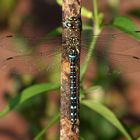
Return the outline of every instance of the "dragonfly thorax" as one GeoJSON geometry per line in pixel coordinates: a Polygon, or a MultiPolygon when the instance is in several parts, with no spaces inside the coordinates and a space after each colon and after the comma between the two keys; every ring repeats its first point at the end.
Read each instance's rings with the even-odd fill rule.
{"type": "Polygon", "coordinates": [[[66,38],[66,45],[71,46],[69,47],[74,48],[75,46],[79,46],[80,44],[79,38],[76,36],[71,36],[73,37],[66,38]]]}
{"type": "Polygon", "coordinates": [[[78,59],[78,55],[76,50],[70,50],[68,57],[70,62],[74,62],[78,59]]]}

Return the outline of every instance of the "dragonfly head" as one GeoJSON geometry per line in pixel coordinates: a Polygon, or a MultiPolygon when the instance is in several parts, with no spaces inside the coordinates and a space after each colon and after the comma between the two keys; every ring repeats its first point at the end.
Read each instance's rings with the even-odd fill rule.
{"type": "Polygon", "coordinates": [[[72,17],[65,19],[62,24],[64,28],[71,29],[81,29],[82,24],[81,23],[81,19],[76,17],[72,17]]]}

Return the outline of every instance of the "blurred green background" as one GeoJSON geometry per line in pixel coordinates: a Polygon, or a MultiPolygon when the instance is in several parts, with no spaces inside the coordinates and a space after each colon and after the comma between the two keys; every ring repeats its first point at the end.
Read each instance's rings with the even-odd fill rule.
{"type": "MultiPolygon", "coordinates": [[[[5,59],[12,56],[23,55],[21,52],[27,52],[33,49],[33,58],[28,63],[28,58],[24,57],[17,57],[17,63],[16,58],[8,63],[7,62],[8,69],[2,70],[0,68],[1,73],[0,78],[0,110],[2,111],[7,104],[13,97],[18,96],[22,98],[22,91],[35,85],[41,85],[37,88],[33,89],[33,94],[37,89],[37,91],[45,94],[39,94],[31,98],[20,105],[18,102],[14,102],[10,107],[13,105],[16,109],[11,112],[7,115],[0,119],[0,140],[33,140],[44,128],[45,132],[39,139],[42,140],[59,140],[59,122],[57,121],[54,126],[46,130],[46,128],[50,121],[59,111],[60,93],[59,89],[60,69],[60,56],[57,47],[60,46],[61,22],[61,6],[54,0],[0,0],[0,20],[1,54],[0,59],[1,63],[5,59]],[[37,68],[31,64],[38,56],[36,58],[36,51],[45,41],[47,48],[44,53],[46,53],[38,67],[43,65],[47,65],[48,69],[33,72],[32,68],[37,68]],[[31,65],[31,72],[26,72],[25,64],[22,61],[27,59],[28,66],[31,65]],[[58,38],[42,41],[41,39],[46,38],[48,34],[54,36],[58,35],[58,38]],[[14,41],[10,39],[10,43],[6,37],[6,35],[17,36],[14,41]],[[46,89],[41,84],[45,84],[46,82],[46,89]],[[17,69],[12,69],[12,64],[17,69]],[[47,83],[54,83],[48,86],[47,83]],[[47,88],[53,86],[51,90],[47,88]]],[[[91,61],[86,74],[82,83],[81,94],[81,98],[93,100],[104,104],[116,114],[116,115],[132,134],[135,139],[140,135],[140,91],[139,83],[140,85],[139,71],[135,76],[137,79],[130,80],[125,73],[120,74],[114,70],[110,62],[107,54],[98,56],[98,52],[91,61]],[[112,68],[108,70],[109,64],[112,68]]],[[[112,118],[106,119],[97,113],[99,111],[94,111],[90,109],[82,104],[80,108],[80,140],[121,140],[126,139],[118,129],[114,127],[114,124],[109,122],[112,118]]],[[[104,24],[110,24],[114,18],[120,15],[130,17],[139,28],[140,25],[140,10],[139,1],[135,0],[125,0],[121,1],[117,0],[98,0],[98,9],[104,14],[104,24]]],[[[89,10],[89,19],[87,16],[82,16],[83,25],[85,29],[83,32],[91,33],[93,29],[92,28],[94,24],[90,16],[93,11],[92,0],[82,2],[84,7],[89,10]],[[86,31],[87,27],[91,29],[86,31]]],[[[85,58],[86,50],[82,52],[82,62],[85,58]]],[[[83,15],[88,12],[83,10],[83,15]]],[[[31,93],[27,92],[26,98],[31,93]]]]}

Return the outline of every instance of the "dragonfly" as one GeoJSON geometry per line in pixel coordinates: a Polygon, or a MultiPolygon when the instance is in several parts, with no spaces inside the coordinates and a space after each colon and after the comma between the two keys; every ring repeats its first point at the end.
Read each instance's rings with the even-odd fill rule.
{"type": "MultiPolygon", "coordinates": [[[[13,69],[20,73],[37,73],[42,71],[43,70],[47,71],[52,70],[55,66],[59,67],[55,61],[54,58],[55,57],[60,60],[61,48],[62,41],[60,36],[53,38],[49,38],[48,40],[44,37],[37,37],[39,36],[32,37],[26,36],[28,37],[24,37],[18,38],[20,37],[13,34],[8,34],[0,37],[0,47],[1,51],[0,66],[0,70],[9,70],[13,69]],[[3,51],[7,51],[8,53],[2,57],[3,51]],[[14,47],[18,45],[18,48],[14,47]],[[29,47],[24,47],[27,46],[29,47]]],[[[110,62],[116,65],[116,67],[125,73],[130,74],[136,73],[140,72],[140,68],[139,64],[140,60],[140,42],[130,37],[124,33],[122,32],[115,32],[113,33],[104,33],[99,36],[97,43],[97,50],[100,49],[105,49],[105,52],[107,52],[110,62]],[[107,49],[104,47],[109,46],[107,49]]],[[[82,48],[82,53],[80,54],[86,54],[88,50],[88,46],[90,46],[90,43],[94,37],[98,36],[96,35],[88,35],[82,34],[82,42],[81,40],[82,48]]],[[[140,31],[130,31],[136,34],[140,35],[140,31]]],[[[96,54],[96,51],[92,52],[96,54]]]]}
{"type": "MultiPolygon", "coordinates": [[[[23,39],[25,43],[28,42],[29,46],[26,51],[25,47],[26,48],[25,46],[24,49],[13,49],[13,47],[9,47],[8,42],[14,41],[14,47],[18,42],[18,38],[14,37],[14,35],[5,35],[7,36],[1,38],[1,45],[0,43],[1,50],[6,50],[13,53],[13,55],[11,55],[2,59],[1,60],[0,65],[0,69],[5,71],[5,69],[17,69],[18,71],[31,73],[40,72],[43,70],[47,71],[49,69],[53,71],[53,70],[56,65],[57,64],[53,61],[52,57],[57,56],[60,58],[61,50],[61,44],[63,43],[61,40],[61,36],[58,37],[53,39],[49,39],[47,42],[45,38],[38,38],[24,37],[23,39]],[[54,66],[52,66],[48,64],[52,64],[54,66]]],[[[132,72],[139,71],[140,69],[139,65],[140,59],[139,55],[135,54],[128,54],[134,50],[132,49],[137,49],[137,52],[139,52],[139,43],[140,42],[131,40],[132,42],[127,44],[127,43],[129,39],[124,36],[123,37],[121,33],[113,33],[109,34],[102,34],[101,36],[91,35],[90,37],[86,36],[83,36],[83,38],[81,42],[82,46],[86,48],[86,46],[91,45],[88,43],[94,39],[94,37],[99,37],[99,39],[97,43],[98,48],[105,47],[103,46],[108,46],[108,44],[113,43],[117,40],[117,46],[122,49],[119,50],[118,47],[113,47],[108,51],[109,55],[111,61],[116,62],[116,60],[118,65],[119,63],[120,68],[124,69],[127,72],[132,72]]],[[[78,115],[79,114],[78,110],[79,106],[78,99],[79,98],[76,93],[78,92],[77,88],[79,87],[79,84],[76,84],[76,72],[75,68],[76,66],[75,62],[78,56],[74,53],[70,54],[68,54],[68,57],[70,60],[70,110],[71,108],[70,118],[72,125],[72,129],[73,129],[77,121],[78,115]]],[[[71,43],[75,44],[75,39],[73,43],[72,41],[74,40],[70,40],[71,43]]],[[[85,52],[83,51],[80,53],[82,54],[85,52]]],[[[86,50],[88,49],[84,49],[82,50],[86,50]]],[[[19,44],[23,44],[23,41],[22,43],[19,44]]],[[[115,44],[112,45],[115,46],[115,44]]]]}

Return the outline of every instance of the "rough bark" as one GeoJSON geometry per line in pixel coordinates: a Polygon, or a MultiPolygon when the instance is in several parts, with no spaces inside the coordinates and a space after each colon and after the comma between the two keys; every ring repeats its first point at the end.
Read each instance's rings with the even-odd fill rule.
{"type": "MultiPolygon", "coordinates": [[[[73,125],[70,119],[70,63],[68,59],[68,54],[69,44],[62,43],[62,50],[61,69],[61,107],[60,111],[61,111],[60,130],[60,140],[78,140],[79,134],[79,115],[76,122],[73,127],[73,125]]],[[[63,0],[62,9],[62,21],[64,21],[71,17],[74,17],[78,19],[81,19],[81,14],[80,16],[81,8],[81,0],[63,0]]],[[[73,30],[72,28],[72,30],[65,28],[63,28],[62,37],[62,42],[66,42],[66,37],[68,36],[69,38],[70,34],[76,35],[79,39],[79,45],[77,46],[80,53],[80,43],[81,31],[81,27],[80,27],[73,30]]],[[[78,60],[76,63],[76,74],[77,80],[76,78],[77,91],[78,103],[79,101],[79,87],[80,63],[80,59],[78,59],[78,60]]],[[[77,58],[80,58],[80,54],[79,52],[79,57],[77,58]]],[[[79,106],[77,107],[79,108],[79,106]]],[[[79,111],[79,109],[77,110],[79,111]]]]}

